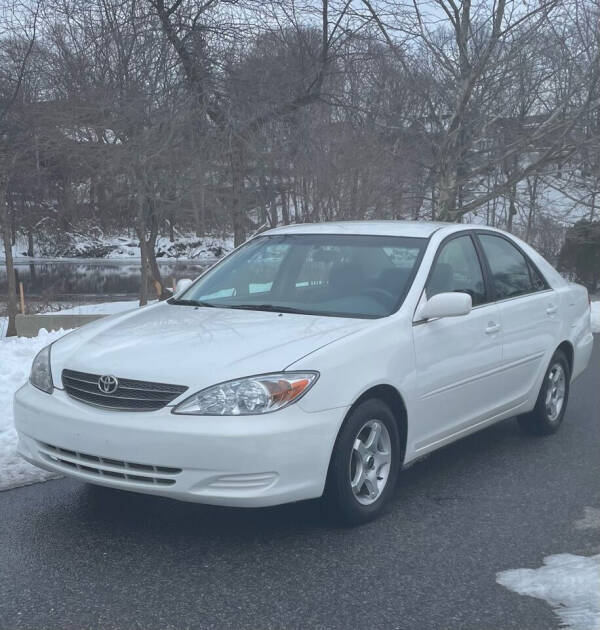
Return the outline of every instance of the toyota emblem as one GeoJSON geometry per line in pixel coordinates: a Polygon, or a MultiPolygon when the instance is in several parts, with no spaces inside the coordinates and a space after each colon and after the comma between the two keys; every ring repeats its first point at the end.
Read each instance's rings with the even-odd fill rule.
{"type": "Polygon", "coordinates": [[[111,375],[104,375],[99,377],[98,382],[98,388],[101,392],[106,394],[110,394],[114,393],[117,389],[119,384],[117,378],[111,375]]]}

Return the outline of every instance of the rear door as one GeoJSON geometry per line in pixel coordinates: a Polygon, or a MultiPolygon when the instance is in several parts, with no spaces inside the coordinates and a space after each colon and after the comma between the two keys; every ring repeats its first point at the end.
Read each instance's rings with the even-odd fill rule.
{"type": "Polygon", "coordinates": [[[502,334],[497,306],[492,302],[480,258],[472,234],[463,232],[448,238],[441,244],[425,288],[424,300],[438,293],[458,291],[470,293],[474,307],[468,315],[424,321],[414,321],[413,333],[417,374],[417,388],[418,424],[415,428],[415,447],[417,451],[426,452],[454,436],[493,415],[498,408],[498,373],[502,359],[502,334]]]}
{"type": "Polygon", "coordinates": [[[541,371],[545,370],[551,354],[556,346],[561,323],[561,300],[527,256],[512,240],[499,234],[480,232],[478,236],[492,282],[492,288],[499,311],[500,322],[503,330],[503,374],[501,383],[502,393],[507,401],[515,405],[527,399],[539,379],[541,371]]]}

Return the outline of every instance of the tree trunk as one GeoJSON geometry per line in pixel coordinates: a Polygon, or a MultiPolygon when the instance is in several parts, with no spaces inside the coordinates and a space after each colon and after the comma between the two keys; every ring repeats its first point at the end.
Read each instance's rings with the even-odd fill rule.
{"type": "Polygon", "coordinates": [[[517,195],[516,184],[511,187],[509,194],[509,209],[507,223],[507,231],[512,233],[513,227],[513,221],[514,217],[517,213],[516,204],[516,193],[517,195]]]}
{"type": "Polygon", "coordinates": [[[6,336],[16,336],[16,317],[18,305],[17,304],[16,281],[14,263],[12,253],[12,248],[10,222],[6,202],[6,188],[0,183],[0,226],[5,253],[8,293],[7,297],[8,315],[8,327],[6,332],[6,336]]]}
{"type": "Polygon", "coordinates": [[[158,299],[162,300],[167,299],[171,294],[167,291],[163,282],[159,266],[157,262],[155,251],[155,238],[153,242],[148,241],[146,244],[146,253],[149,269],[158,299]]]}
{"type": "Polygon", "coordinates": [[[140,192],[138,192],[137,201],[136,231],[139,241],[141,265],[141,278],[139,302],[140,307],[146,305],[148,301],[148,281],[149,269],[147,251],[147,244],[145,236],[146,230],[145,211],[144,213],[145,196],[140,192]]]}
{"type": "Polygon", "coordinates": [[[156,258],[155,248],[158,235],[158,220],[153,207],[150,208],[150,227],[148,228],[145,208],[145,204],[150,202],[142,192],[138,194],[137,205],[136,230],[140,245],[140,254],[142,266],[142,285],[140,293],[140,306],[143,300],[147,301],[148,297],[147,279],[152,279],[156,295],[160,299],[165,299],[171,295],[166,289],[161,276],[159,267],[156,258]]]}
{"type": "Polygon", "coordinates": [[[299,207],[297,193],[295,187],[292,190],[291,194],[292,198],[292,202],[294,209],[294,223],[298,223],[301,222],[301,218],[299,212],[300,208],[299,207]]]}
{"type": "Polygon", "coordinates": [[[174,227],[175,221],[174,212],[173,215],[168,219],[169,229],[169,241],[172,243],[176,242],[175,241],[175,234],[174,227]]]}
{"type": "Polygon", "coordinates": [[[302,212],[302,219],[304,223],[310,221],[310,196],[308,183],[306,177],[302,177],[302,194],[301,198],[302,212]]]}
{"type": "Polygon", "coordinates": [[[245,209],[245,161],[243,140],[235,136],[231,139],[230,154],[230,159],[232,186],[231,215],[232,224],[234,235],[234,246],[236,247],[242,244],[246,239],[246,233],[244,217],[245,209]]]}
{"type": "Polygon", "coordinates": [[[197,237],[204,237],[206,228],[205,221],[205,189],[202,172],[200,169],[198,191],[194,185],[191,189],[191,197],[193,210],[195,231],[197,237]]]}
{"type": "Polygon", "coordinates": [[[358,218],[357,215],[359,187],[359,176],[358,169],[354,169],[351,178],[350,192],[349,209],[349,219],[355,220],[358,218]]]}
{"type": "Polygon", "coordinates": [[[282,219],[284,225],[289,225],[290,221],[289,210],[289,203],[287,191],[283,190],[281,193],[282,211],[282,219]]]}
{"type": "Polygon", "coordinates": [[[447,163],[442,165],[440,172],[438,183],[437,218],[441,221],[457,221],[457,216],[456,204],[457,198],[457,170],[455,165],[451,163],[447,163]]]}
{"type": "Polygon", "coordinates": [[[269,215],[270,219],[270,227],[272,228],[277,227],[278,223],[278,214],[277,207],[276,198],[271,198],[269,206],[270,207],[270,211],[269,215]]]}
{"type": "Polygon", "coordinates": [[[147,245],[144,238],[140,238],[141,273],[141,278],[139,300],[139,306],[145,306],[148,301],[148,260],[146,254],[147,245]]]}
{"type": "Polygon", "coordinates": [[[531,183],[529,187],[530,191],[530,204],[527,223],[527,227],[526,234],[525,238],[526,242],[530,242],[534,222],[534,218],[537,204],[537,188],[538,180],[537,176],[533,176],[533,183],[531,183]]]}
{"type": "Polygon", "coordinates": [[[167,299],[171,294],[167,292],[163,282],[159,266],[157,262],[156,253],[156,243],[158,235],[158,220],[153,208],[152,210],[150,232],[146,244],[145,254],[147,258],[149,269],[157,297],[161,300],[167,299]]]}

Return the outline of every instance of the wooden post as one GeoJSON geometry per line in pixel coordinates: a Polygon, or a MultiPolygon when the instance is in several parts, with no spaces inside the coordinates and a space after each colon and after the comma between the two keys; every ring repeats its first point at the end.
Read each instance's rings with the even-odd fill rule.
{"type": "Polygon", "coordinates": [[[25,313],[25,308],[24,289],[23,282],[20,282],[19,285],[20,298],[20,302],[21,314],[24,315],[25,313]]]}
{"type": "Polygon", "coordinates": [[[177,293],[176,292],[176,287],[177,283],[175,278],[174,276],[172,280],[173,294],[177,293]]]}

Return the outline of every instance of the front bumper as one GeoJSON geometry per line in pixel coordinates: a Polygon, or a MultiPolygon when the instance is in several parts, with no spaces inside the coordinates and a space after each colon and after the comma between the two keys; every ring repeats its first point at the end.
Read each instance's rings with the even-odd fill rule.
{"type": "Polygon", "coordinates": [[[184,416],[172,414],[170,407],[154,412],[117,412],[100,409],[73,400],[61,389],[48,396],[27,383],[16,393],[14,405],[15,424],[19,438],[18,453],[28,461],[39,467],[93,483],[139,492],[166,496],[182,500],[241,507],[261,507],[322,496],[333,445],[347,409],[341,408],[307,414],[298,403],[278,412],[259,416],[233,417],[184,416]]]}

